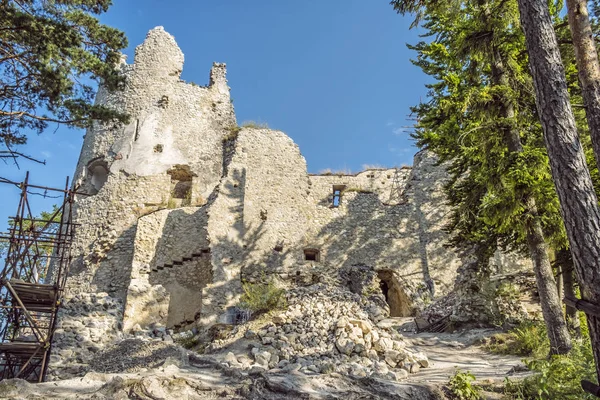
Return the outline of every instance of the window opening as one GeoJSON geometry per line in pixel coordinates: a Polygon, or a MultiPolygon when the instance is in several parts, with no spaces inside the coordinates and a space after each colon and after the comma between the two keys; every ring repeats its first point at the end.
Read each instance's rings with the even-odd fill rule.
{"type": "Polygon", "coordinates": [[[191,199],[192,179],[194,175],[191,171],[189,166],[185,165],[176,165],[166,172],[171,176],[171,197],[177,199],[183,199],[188,201],[191,199]]]}
{"type": "Polygon", "coordinates": [[[333,185],[333,194],[332,203],[333,207],[337,207],[340,205],[341,201],[342,192],[347,187],[344,185],[333,185]]]}
{"type": "Polygon", "coordinates": [[[312,261],[319,262],[320,260],[320,254],[319,250],[315,249],[304,249],[304,257],[305,261],[312,261]]]}

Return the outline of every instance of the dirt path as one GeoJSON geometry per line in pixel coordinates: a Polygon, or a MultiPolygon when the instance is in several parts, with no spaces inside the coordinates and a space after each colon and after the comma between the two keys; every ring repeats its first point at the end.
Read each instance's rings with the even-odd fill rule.
{"type": "Polygon", "coordinates": [[[498,355],[487,352],[479,343],[482,338],[488,337],[500,331],[492,329],[476,329],[454,333],[414,333],[414,324],[411,319],[394,318],[383,322],[397,328],[406,339],[407,343],[426,353],[431,364],[428,369],[421,369],[418,373],[409,375],[408,382],[423,383],[441,383],[448,382],[449,378],[454,375],[457,368],[463,371],[469,371],[474,374],[478,381],[502,382],[505,377],[520,378],[528,375],[525,369],[520,357],[507,355],[498,355]]]}

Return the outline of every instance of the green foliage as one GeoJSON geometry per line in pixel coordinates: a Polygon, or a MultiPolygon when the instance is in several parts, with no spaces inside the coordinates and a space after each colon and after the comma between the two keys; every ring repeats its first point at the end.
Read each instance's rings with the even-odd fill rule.
{"type": "MultiPolygon", "coordinates": [[[[24,220],[22,228],[27,232],[36,232],[37,236],[52,235],[57,232],[62,214],[54,204],[51,211],[42,211],[39,215],[30,217],[39,221],[24,220]],[[52,223],[47,224],[38,220],[52,221],[52,223]]],[[[49,264],[45,256],[50,256],[54,249],[53,245],[42,241],[35,246],[30,246],[26,252],[31,256],[23,258],[23,262],[26,264],[36,259],[36,268],[38,273],[39,281],[44,279],[47,272],[46,268],[49,264]]],[[[10,245],[9,239],[0,239],[0,259],[5,259],[10,245]]],[[[15,227],[14,220],[10,219],[8,223],[10,229],[15,227]]],[[[27,279],[25,276],[21,278],[27,279]]]]}
{"type": "Polygon", "coordinates": [[[192,201],[192,189],[191,187],[187,189],[184,195],[182,203],[182,206],[190,206],[192,201]]]}
{"type": "Polygon", "coordinates": [[[542,358],[549,354],[550,346],[545,326],[542,322],[534,321],[528,321],[523,323],[506,333],[497,334],[491,337],[487,349],[493,353],[500,354],[508,354],[531,357],[542,358]]]}
{"type": "Polygon", "coordinates": [[[491,0],[484,2],[469,0],[452,0],[444,2],[429,0],[396,0],[391,3],[398,12],[415,14],[415,23],[422,26],[428,39],[408,47],[418,53],[413,63],[434,80],[428,86],[428,99],[411,109],[418,121],[413,135],[419,147],[429,149],[447,164],[451,177],[445,188],[452,211],[448,229],[452,234],[452,244],[468,246],[476,243],[483,252],[493,252],[497,246],[527,252],[525,236],[532,216],[526,200],[533,198],[546,235],[558,248],[565,245],[566,239],[536,109],[523,34],[520,25],[516,0],[491,0]],[[515,136],[520,143],[513,145],[515,136]]]}
{"type": "Polygon", "coordinates": [[[119,51],[128,45],[123,33],[113,28],[100,24],[96,16],[106,12],[111,4],[111,0],[69,0],[55,1],[27,0],[23,1],[3,0],[0,7],[0,137],[1,143],[0,158],[18,156],[14,148],[25,143],[29,132],[41,133],[51,122],[79,128],[89,127],[95,120],[118,123],[128,121],[126,115],[93,102],[94,86],[101,81],[107,89],[114,90],[123,87],[123,77],[114,69],[121,59],[119,51]]]}
{"type": "Polygon", "coordinates": [[[338,170],[333,170],[328,168],[323,170],[319,171],[318,175],[330,176],[334,175],[339,176],[349,175],[353,175],[352,171],[346,168],[338,170]]]}
{"type": "Polygon", "coordinates": [[[506,324],[514,324],[522,320],[521,307],[521,292],[519,288],[510,282],[505,282],[500,283],[493,291],[489,299],[490,303],[492,306],[490,312],[492,320],[491,322],[498,326],[503,326],[506,324]]]}
{"type": "Polygon", "coordinates": [[[448,388],[450,392],[454,395],[454,398],[461,400],[476,400],[481,399],[481,389],[478,387],[473,385],[473,381],[475,381],[475,376],[469,371],[463,373],[460,369],[456,369],[455,373],[448,383],[448,388]]]}
{"type": "Polygon", "coordinates": [[[265,283],[244,283],[242,287],[244,292],[241,298],[240,307],[246,309],[250,310],[255,314],[267,312],[272,310],[284,308],[287,304],[284,289],[278,288],[272,280],[265,283]]]}
{"type": "Polygon", "coordinates": [[[225,129],[229,132],[223,137],[222,141],[225,142],[229,141],[233,141],[237,139],[238,135],[242,128],[238,126],[230,126],[225,129]]]}
{"type": "Polygon", "coordinates": [[[184,337],[174,341],[182,347],[188,349],[192,349],[198,346],[201,342],[199,336],[192,335],[190,336],[184,337]]]}
{"type": "Polygon", "coordinates": [[[563,399],[567,400],[586,399],[595,399],[595,397],[584,393],[579,382],[584,379],[596,382],[596,372],[586,319],[583,313],[580,313],[581,330],[582,334],[580,338],[573,340],[573,347],[569,355],[555,355],[548,359],[549,345],[544,325],[540,323],[525,324],[510,332],[515,336],[511,337],[512,342],[501,348],[497,347],[492,350],[506,354],[515,354],[533,357],[525,362],[528,368],[536,374],[520,381],[505,380],[505,393],[515,399],[563,399]]]}

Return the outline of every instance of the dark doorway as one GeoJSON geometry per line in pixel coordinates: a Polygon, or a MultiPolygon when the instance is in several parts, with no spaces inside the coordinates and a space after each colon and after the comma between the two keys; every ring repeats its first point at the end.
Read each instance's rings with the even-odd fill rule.
{"type": "Polygon", "coordinates": [[[414,309],[413,302],[407,294],[398,277],[390,270],[382,270],[377,272],[380,280],[380,288],[390,309],[390,317],[405,317],[414,316],[414,309]]]}

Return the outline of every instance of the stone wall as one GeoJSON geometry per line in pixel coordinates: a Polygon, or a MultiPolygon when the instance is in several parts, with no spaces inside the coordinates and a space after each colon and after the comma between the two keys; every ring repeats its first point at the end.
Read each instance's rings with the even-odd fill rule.
{"type": "Polygon", "coordinates": [[[187,207],[170,210],[162,210],[138,219],[134,248],[134,254],[131,273],[131,282],[128,289],[124,317],[124,331],[129,332],[146,328],[164,327],[169,328],[182,328],[194,323],[200,316],[202,305],[202,288],[212,281],[212,267],[210,263],[209,245],[206,230],[207,217],[205,209],[201,207],[187,207]]]}

